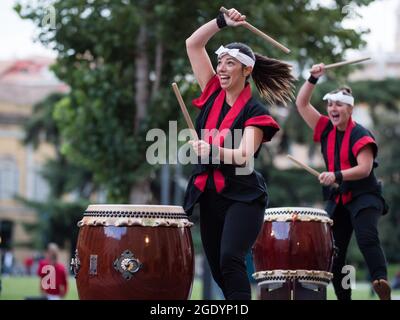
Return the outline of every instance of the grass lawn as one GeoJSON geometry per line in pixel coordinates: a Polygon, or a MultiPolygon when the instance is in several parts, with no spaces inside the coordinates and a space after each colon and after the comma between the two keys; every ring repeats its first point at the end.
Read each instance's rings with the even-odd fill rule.
{"type": "MultiPolygon", "coordinates": [[[[35,277],[2,277],[2,291],[0,296],[0,300],[22,300],[28,297],[39,297],[39,280],[35,277]]],[[[360,300],[377,299],[376,295],[372,297],[370,295],[370,289],[368,283],[361,283],[359,282],[353,292],[353,300],[360,300]]],[[[69,290],[66,299],[71,300],[77,300],[78,296],[76,287],[75,278],[71,277],[69,279],[69,290]]],[[[200,300],[202,296],[202,284],[200,280],[196,279],[193,287],[191,299],[194,300],[200,300]]],[[[334,300],[335,296],[331,284],[328,288],[328,300],[334,300]]],[[[400,296],[400,290],[393,291],[393,296],[400,296]]],[[[254,290],[254,298],[256,295],[256,290],[254,290]]]]}

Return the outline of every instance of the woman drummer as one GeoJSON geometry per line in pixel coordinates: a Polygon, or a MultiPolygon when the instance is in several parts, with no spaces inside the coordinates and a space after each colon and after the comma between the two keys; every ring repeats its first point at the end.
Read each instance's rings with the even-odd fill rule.
{"type": "Polygon", "coordinates": [[[291,68],[288,64],[256,54],[247,45],[240,43],[233,43],[220,47],[216,52],[218,63],[215,72],[205,48],[207,41],[225,26],[235,27],[244,24],[246,18],[234,9],[230,9],[227,14],[220,13],[216,18],[203,25],[192,34],[186,41],[188,56],[195,76],[203,93],[192,103],[201,110],[196,120],[196,130],[202,140],[190,141],[199,159],[204,160],[195,166],[186,191],[184,205],[186,212],[190,215],[195,203],[200,202],[200,225],[202,242],[214,279],[221,288],[226,299],[251,299],[251,292],[245,264],[245,256],[254,242],[262,226],[267,200],[266,184],[263,178],[257,171],[249,170],[245,175],[237,169],[249,163],[252,157],[257,157],[262,143],[270,141],[280,127],[270,115],[266,107],[252,97],[249,81],[251,76],[262,97],[273,103],[285,103],[291,98],[294,79],[291,74],[291,68]],[[240,139],[234,134],[234,130],[240,130],[240,139]]]}
{"type": "Polygon", "coordinates": [[[380,244],[377,227],[379,217],[387,212],[387,206],[382,196],[381,186],[374,174],[374,169],[377,165],[376,159],[378,148],[373,135],[365,128],[351,119],[354,106],[354,99],[350,88],[344,87],[338,89],[325,95],[323,99],[328,101],[327,110],[328,116],[321,115],[310,103],[311,96],[319,77],[324,74],[324,63],[312,66],[310,78],[304,83],[299,92],[296,101],[297,109],[306,123],[314,132],[314,141],[321,143],[321,150],[328,171],[319,174],[319,181],[323,186],[324,200],[327,200],[326,210],[333,219],[333,233],[335,244],[338,248],[338,256],[334,259],[333,268],[333,283],[336,295],[341,300],[351,300],[351,289],[343,287],[342,280],[346,273],[341,271],[345,263],[347,250],[353,230],[355,231],[356,239],[368,267],[375,290],[381,299],[390,299],[390,287],[387,281],[387,265],[384,253],[380,244]],[[338,184],[339,188],[333,188],[334,183],[338,184]]]}

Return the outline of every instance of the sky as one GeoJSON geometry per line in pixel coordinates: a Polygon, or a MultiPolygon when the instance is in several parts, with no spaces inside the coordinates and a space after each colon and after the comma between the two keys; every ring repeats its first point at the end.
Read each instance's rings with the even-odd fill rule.
{"type": "MultiPolygon", "coordinates": [[[[356,28],[365,27],[371,29],[371,34],[365,37],[368,43],[368,49],[372,52],[382,51],[391,53],[394,49],[394,44],[396,24],[396,9],[400,4],[400,0],[377,0],[368,7],[363,9],[355,9],[357,13],[362,15],[362,18],[355,18],[351,7],[343,10],[345,16],[351,17],[344,20],[344,25],[349,28],[356,28]]],[[[20,19],[12,8],[16,0],[0,0],[0,38],[2,45],[0,49],[0,60],[16,58],[22,58],[37,55],[55,57],[55,53],[45,48],[39,43],[33,42],[34,31],[36,27],[29,21],[20,19]]],[[[333,0],[320,0],[319,1],[328,3],[333,0]]]]}

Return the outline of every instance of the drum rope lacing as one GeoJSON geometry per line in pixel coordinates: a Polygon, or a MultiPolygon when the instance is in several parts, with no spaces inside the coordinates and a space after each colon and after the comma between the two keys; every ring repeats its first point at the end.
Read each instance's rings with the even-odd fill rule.
{"type": "Polygon", "coordinates": [[[253,274],[253,278],[259,282],[268,283],[280,282],[284,282],[288,280],[292,280],[296,279],[300,282],[311,283],[317,283],[325,285],[328,285],[334,274],[325,271],[307,270],[269,270],[267,271],[263,271],[257,272],[253,274]]]}
{"type": "Polygon", "coordinates": [[[78,222],[78,227],[86,226],[136,226],[159,227],[165,226],[166,227],[190,227],[194,224],[189,221],[184,211],[178,212],[143,211],[103,210],[85,210],[83,219],[78,222]]]}

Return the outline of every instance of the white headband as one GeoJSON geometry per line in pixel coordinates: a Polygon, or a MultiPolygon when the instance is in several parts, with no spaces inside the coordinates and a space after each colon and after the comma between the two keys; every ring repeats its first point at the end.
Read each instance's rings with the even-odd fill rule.
{"type": "Polygon", "coordinates": [[[218,55],[218,58],[226,54],[228,54],[232,57],[237,59],[239,61],[246,66],[250,66],[253,67],[255,63],[255,60],[254,60],[249,56],[240,52],[239,49],[235,48],[236,49],[231,49],[225,48],[222,44],[217,51],[214,52],[218,55]]]}
{"type": "Polygon", "coordinates": [[[323,98],[323,100],[326,100],[339,101],[343,103],[350,104],[348,105],[354,106],[354,97],[343,94],[342,90],[338,92],[333,94],[331,93],[327,93],[323,98]]]}

